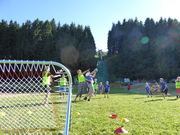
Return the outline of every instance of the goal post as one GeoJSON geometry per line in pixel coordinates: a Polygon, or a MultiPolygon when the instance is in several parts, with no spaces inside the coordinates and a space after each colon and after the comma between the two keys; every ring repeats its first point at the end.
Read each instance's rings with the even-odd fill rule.
{"type": "Polygon", "coordinates": [[[49,61],[34,61],[12,60],[0,60],[0,128],[2,133],[7,134],[17,134],[32,133],[30,134],[39,133],[45,133],[50,134],[59,133],[63,134],[68,135],[70,123],[71,113],[71,106],[72,84],[72,79],[70,71],[63,65],[57,62],[49,61]],[[46,81],[48,77],[53,78],[47,83],[43,83],[44,75],[45,77],[46,81]],[[66,79],[66,83],[60,83],[63,75],[66,79]],[[49,72],[45,75],[44,74],[47,68],[49,66],[49,72]]]}

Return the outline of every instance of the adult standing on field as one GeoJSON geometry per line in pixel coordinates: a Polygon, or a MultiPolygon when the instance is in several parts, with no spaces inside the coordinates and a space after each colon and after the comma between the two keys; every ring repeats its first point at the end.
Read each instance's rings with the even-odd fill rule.
{"type": "Polygon", "coordinates": [[[81,99],[83,91],[84,91],[85,84],[86,80],[84,76],[85,73],[89,71],[89,69],[83,72],[79,69],[78,71],[77,69],[78,79],[78,92],[75,98],[75,102],[78,96],[80,101],[80,99],[81,99]]]}
{"type": "Polygon", "coordinates": [[[177,99],[180,98],[180,76],[178,76],[176,82],[175,80],[175,84],[177,91],[177,99]]]}
{"type": "Polygon", "coordinates": [[[170,94],[168,92],[169,89],[168,88],[166,84],[167,83],[165,83],[163,78],[160,78],[160,82],[162,91],[162,95],[164,98],[165,100],[165,95],[169,96],[170,98],[170,94]]]}

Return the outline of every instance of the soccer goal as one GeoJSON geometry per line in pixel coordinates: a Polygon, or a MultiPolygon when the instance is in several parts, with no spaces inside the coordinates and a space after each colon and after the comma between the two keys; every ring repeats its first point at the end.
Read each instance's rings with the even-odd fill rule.
{"type": "Polygon", "coordinates": [[[63,134],[67,135],[69,131],[71,111],[72,80],[71,74],[69,70],[65,66],[61,64],[56,62],[46,61],[27,61],[5,60],[0,60],[0,134],[24,134],[48,134],[46,135],[55,134],[63,134]],[[63,82],[61,78],[65,78],[63,82]]]}

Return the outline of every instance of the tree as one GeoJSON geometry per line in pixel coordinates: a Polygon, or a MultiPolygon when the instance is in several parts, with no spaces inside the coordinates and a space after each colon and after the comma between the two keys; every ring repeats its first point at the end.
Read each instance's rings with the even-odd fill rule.
{"type": "Polygon", "coordinates": [[[7,58],[5,51],[6,50],[7,42],[7,35],[6,37],[7,32],[6,32],[8,28],[8,24],[7,21],[3,20],[0,22],[0,59],[4,59],[7,58]]]}
{"type": "Polygon", "coordinates": [[[26,21],[26,23],[23,23],[21,27],[18,32],[17,39],[17,44],[15,52],[16,50],[16,59],[21,60],[29,60],[27,59],[31,60],[30,50],[33,48],[31,48],[32,40],[32,33],[31,29],[32,25],[31,21],[26,21]]]}
{"type": "Polygon", "coordinates": [[[166,78],[168,79],[177,76],[177,74],[180,70],[180,64],[178,59],[180,52],[180,35],[179,31],[180,26],[177,20],[173,20],[169,18],[168,20],[161,18],[156,24],[153,19],[147,18],[145,21],[144,25],[136,19],[134,20],[130,18],[127,22],[124,18],[123,23],[118,22],[117,24],[113,24],[111,29],[108,33],[108,66],[110,74],[114,77],[119,78],[129,77],[132,79],[156,79],[160,77],[166,78]]]}
{"type": "Polygon", "coordinates": [[[18,46],[17,43],[17,38],[18,32],[20,28],[19,24],[17,24],[17,22],[10,21],[10,22],[7,29],[6,34],[6,38],[7,36],[6,41],[6,47],[4,51],[5,53],[6,51],[5,55],[7,58],[8,59],[17,59],[16,55],[17,57],[16,47],[18,46]]]}

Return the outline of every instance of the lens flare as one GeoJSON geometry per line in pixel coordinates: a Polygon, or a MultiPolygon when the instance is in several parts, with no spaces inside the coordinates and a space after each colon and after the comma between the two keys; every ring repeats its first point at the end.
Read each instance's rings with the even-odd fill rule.
{"type": "Polygon", "coordinates": [[[147,44],[149,42],[149,38],[147,37],[143,37],[141,40],[142,45],[143,44],[147,44]]]}

